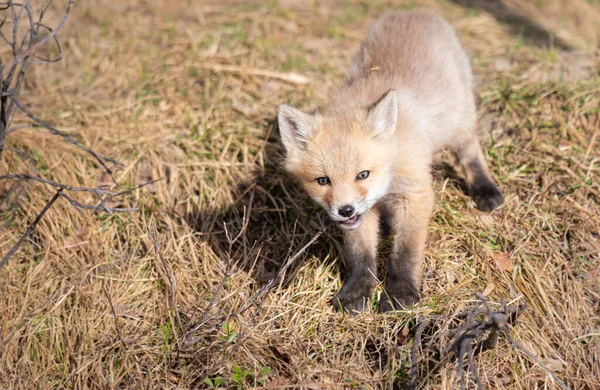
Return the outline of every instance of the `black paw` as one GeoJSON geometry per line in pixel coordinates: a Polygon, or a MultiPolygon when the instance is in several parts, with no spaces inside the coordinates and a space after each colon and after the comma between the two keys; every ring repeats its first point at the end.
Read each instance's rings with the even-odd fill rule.
{"type": "Polygon", "coordinates": [[[402,310],[414,305],[419,302],[419,294],[416,288],[407,285],[397,288],[387,288],[382,295],[379,304],[379,312],[387,312],[397,310],[402,310]]]}
{"type": "Polygon", "coordinates": [[[486,182],[476,185],[471,189],[470,194],[477,206],[479,210],[486,212],[492,211],[499,206],[504,202],[503,196],[496,185],[493,182],[486,182]]]}
{"type": "Polygon", "coordinates": [[[352,314],[356,314],[368,310],[371,302],[373,287],[368,285],[356,283],[344,284],[339,292],[333,297],[332,304],[337,311],[346,311],[352,314]]]}

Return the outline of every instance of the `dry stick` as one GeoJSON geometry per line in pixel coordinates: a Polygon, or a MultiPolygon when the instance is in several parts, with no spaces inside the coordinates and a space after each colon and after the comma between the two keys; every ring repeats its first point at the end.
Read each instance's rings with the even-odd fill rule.
{"type": "MultiPolygon", "coordinates": [[[[19,155],[33,164],[37,164],[37,160],[23,151],[19,149],[15,148],[8,147],[4,147],[4,150],[9,151],[15,153],[19,155]]],[[[1,145],[0,147],[1,149],[1,145]]]]}
{"type": "Polygon", "coordinates": [[[107,213],[112,215],[115,212],[126,212],[137,211],[140,209],[136,207],[130,208],[111,208],[106,205],[103,199],[101,201],[99,205],[95,206],[86,205],[75,200],[64,193],[60,195],[72,204],[77,210],[81,212],[82,211],[78,209],[82,209],[94,211],[104,211],[107,213]]]}
{"type": "Polygon", "coordinates": [[[409,390],[416,390],[417,386],[418,374],[417,365],[418,367],[418,349],[421,343],[422,334],[428,322],[428,318],[420,316],[419,319],[419,325],[415,334],[413,345],[411,352],[411,379],[409,387],[409,390]]]}
{"type": "MultiPolygon", "coordinates": [[[[504,311],[500,313],[495,312],[490,306],[486,298],[482,294],[478,293],[475,295],[484,303],[486,310],[482,313],[487,316],[488,320],[473,324],[473,318],[476,313],[472,312],[473,317],[467,320],[467,324],[461,328],[466,329],[451,346],[456,351],[458,342],[458,356],[459,364],[457,368],[461,381],[461,385],[464,389],[464,378],[462,375],[462,356],[467,348],[469,362],[472,366],[472,360],[473,350],[470,344],[470,340],[480,336],[487,330],[492,329],[488,338],[479,344],[480,348],[474,350],[480,352],[496,345],[499,331],[503,332],[509,340],[515,349],[519,350],[532,360],[548,373],[554,381],[558,383],[561,388],[565,390],[569,389],[563,381],[551,370],[539,361],[537,357],[516,341],[513,338],[506,324],[510,318],[507,314],[519,314],[511,312],[504,302],[504,311]]],[[[479,388],[483,388],[475,368],[474,374],[479,388]]]]}
{"type": "Polygon", "coordinates": [[[159,243],[157,237],[157,231],[156,224],[154,220],[152,220],[151,225],[151,237],[156,254],[158,255],[161,261],[164,271],[167,275],[170,286],[171,293],[170,300],[169,310],[173,310],[178,322],[179,329],[182,329],[182,326],[180,317],[176,302],[176,284],[174,276],[172,270],[163,254],[159,243]]]}
{"type": "Polygon", "coordinates": [[[104,283],[102,285],[102,289],[105,294],[107,298],[112,311],[115,323],[115,328],[117,332],[117,335],[121,343],[123,356],[125,361],[127,361],[127,347],[125,341],[124,341],[122,336],[122,332],[116,311],[111,298],[108,292],[104,283]]]}
{"type": "MultiPolygon", "coordinates": [[[[477,383],[478,388],[484,388],[473,361],[473,357],[486,350],[494,348],[497,344],[499,332],[504,332],[511,340],[510,332],[506,324],[512,324],[516,322],[520,314],[527,308],[524,304],[517,307],[509,306],[503,301],[503,311],[498,312],[493,310],[490,306],[486,298],[482,294],[478,293],[476,295],[483,303],[486,308],[473,308],[464,313],[460,314],[457,318],[465,318],[465,323],[457,328],[453,330],[452,342],[442,351],[435,349],[439,358],[439,362],[428,373],[424,379],[428,378],[432,373],[437,371],[442,365],[451,360],[457,359],[457,372],[461,382],[461,389],[466,386],[463,367],[464,355],[467,354],[470,369],[474,376],[477,383]],[[473,346],[472,341],[484,335],[486,331],[490,332],[489,336],[484,340],[480,341],[477,345],[473,346]],[[482,321],[475,321],[475,318],[481,314],[485,315],[486,319],[482,321]],[[453,350],[454,354],[450,354],[453,350]]],[[[522,351],[527,354],[528,351],[522,351]]],[[[429,319],[433,319],[430,315],[429,319]]]]}
{"type": "Polygon", "coordinates": [[[254,296],[249,299],[245,306],[236,313],[232,314],[231,316],[240,314],[246,311],[254,302],[268,293],[274,285],[294,262],[326,231],[327,227],[325,227],[318,232],[313,238],[283,265],[279,270],[275,276],[268,281],[266,285],[261,288],[254,296]]]}
{"type": "MultiPolygon", "coordinates": [[[[210,310],[213,308],[220,293],[225,283],[233,273],[234,270],[232,258],[228,256],[225,273],[222,278],[216,290],[199,320],[193,325],[189,326],[183,339],[181,350],[184,350],[195,344],[198,339],[193,334],[205,324],[216,316],[215,314],[210,315],[210,310]]],[[[265,243],[263,242],[257,247],[257,243],[254,243],[250,250],[248,257],[256,255],[257,257],[265,243]]]]}
{"type": "Polygon", "coordinates": [[[208,314],[213,306],[225,283],[231,275],[227,269],[226,272],[211,299],[199,322],[189,328],[185,335],[184,334],[182,345],[180,349],[184,350],[196,343],[197,339],[196,337],[193,337],[194,333],[204,325],[208,321],[215,317],[208,314]]]}
{"type": "Polygon", "coordinates": [[[0,64],[0,83],[2,94],[0,101],[0,164],[3,162],[2,153],[4,148],[9,120],[12,116],[16,102],[16,98],[11,98],[11,103],[7,112],[6,108],[8,96],[5,93],[8,89],[12,81],[12,78],[16,71],[19,63],[22,62],[21,68],[16,85],[12,90],[13,95],[17,96],[25,71],[28,66],[27,62],[30,56],[49,40],[54,38],[61,53],[60,45],[56,37],[57,32],[64,26],[69,15],[74,0],[69,0],[65,13],[60,23],[54,31],[41,23],[45,11],[50,2],[41,11],[38,22],[34,24],[31,7],[28,2],[21,4],[16,4],[11,1],[5,3],[6,9],[10,8],[13,15],[13,41],[10,43],[2,33],[2,37],[7,44],[12,47],[13,55],[13,59],[5,65],[0,64]],[[17,36],[19,24],[23,10],[26,10],[29,21],[29,46],[27,50],[22,50],[26,37],[22,40],[21,47],[17,48],[17,36]],[[39,32],[41,26],[50,30],[50,34],[45,37],[33,45],[34,34],[39,32]],[[4,79],[4,69],[10,69],[8,77],[4,79]],[[18,16],[15,12],[14,6],[21,6],[18,16]]]}
{"type": "Polygon", "coordinates": [[[63,193],[60,195],[67,200],[78,209],[92,210],[97,211],[104,211],[110,214],[114,212],[124,212],[137,211],[139,208],[111,208],[106,205],[106,202],[127,194],[151,184],[163,180],[164,178],[155,179],[127,190],[119,191],[112,191],[107,189],[106,186],[96,187],[75,187],[34,176],[27,174],[9,174],[7,175],[0,175],[0,180],[28,180],[35,181],[56,187],[64,190],[76,192],[88,192],[96,194],[101,202],[98,205],[94,206],[82,204],[63,193]],[[101,195],[109,195],[104,198],[101,195]]]}
{"type": "MultiPolygon", "coordinates": [[[[0,78],[2,78],[4,69],[11,68],[17,63],[21,61],[30,55],[37,50],[44,44],[49,40],[53,38],[56,34],[65,24],[70,12],[72,6],[75,0],[69,0],[66,9],[65,13],[61,21],[55,30],[50,34],[26,50],[17,54],[6,66],[0,66],[0,78]]],[[[12,4],[12,2],[8,2],[8,4],[12,4]]],[[[16,41],[12,43],[16,45],[16,41]]]]}
{"type": "Polygon", "coordinates": [[[470,368],[471,372],[475,379],[477,384],[478,390],[484,390],[485,388],[482,382],[480,377],[476,366],[473,361],[473,354],[474,356],[472,344],[468,342],[467,347],[467,352],[469,368],[470,368]]]}
{"type": "Polygon", "coordinates": [[[21,237],[17,243],[16,243],[2,260],[0,263],[0,270],[6,265],[8,261],[18,250],[21,246],[24,241],[31,235],[41,220],[46,213],[52,206],[58,198],[62,195],[63,190],[61,187],[57,192],[46,205],[42,211],[38,215],[33,222],[27,229],[26,231],[21,237]]]}
{"type": "Polygon", "coordinates": [[[155,179],[141,184],[135,187],[125,190],[114,193],[111,193],[105,200],[105,201],[109,201],[117,197],[119,197],[130,193],[134,191],[158,182],[164,180],[164,177],[160,177],[162,178],[155,179]]]}
{"type": "MultiPolygon", "coordinates": [[[[227,319],[238,315],[249,309],[253,302],[267,293],[268,293],[276,282],[295,261],[325,232],[328,227],[326,227],[321,230],[303,247],[281,267],[276,276],[269,280],[269,282],[254,295],[242,309],[235,313],[230,314],[227,319]]],[[[223,356],[220,360],[211,370],[214,370],[215,366],[221,368],[226,359],[241,345],[244,343],[241,341],[234,345],[227,356],[223,356]]],[[[238,340],[242,340],[246,335],[247,331],[252,329],[247,329],[242,333],[241,331],[238,336],[238,340]]]]}
{"type": "Polygon", "coordinates": [[[202,67],[217,72],[224,72],[235,73],[245,75],[250,75],[261,76],[269,78],[273,78],[288,82],[290,83],[304,85],[309,83],[310,81],[308,77],[295,73],[284,73],[260,69],[242,67],[216,64],[206,64],[202,67]]]}
{"type": "Polygon", "coordinates": [[[74,187],[64,184],[45,179],[40,177],[27,174],[9,174],[5,175],[0,175],[0,180],[26,180],[35,181],[46,184],[69,191],[74,191],[89,192],[105,194],[116,194],[119,192],[115,192],[107,190],[106,187],[89,188],[83,187],[74,187]]]}
{"type": "Polygon", "coordinates": [[[112,176],[112,170],[106,165],[105,160],[118,166],[123,166],[117,161],[107,156],[98,153],[82,144],[78,142],[68,134],[61,131],[55,128],[37,117],[32,113],[15,97],[11,97],[12,101],[16,104],[16,106],[24,112],[28,117],[34,121],[40,126],[46,129],[55,135],[58,135],[64,138],[69,142],[73,144],[87,152],[93,156],[103,167],[108,174],[112,176]]]}
{"type": "Polygon", "coordinates": [[[538,357],[529,351],[514,339],[510,333],[509,329],[505,325],[502,330],[511,343],[515,349],[519,350],[532,360],[550,375],[553,380],[558,383],[561,388],[565,390],[569,390],[569,387],[551,370],[539,361],[538,357]]]}
{"type": "Polygon", "coordinates": [[[23,129],[32,128],[38,128],[40,127],[36,124],[32,123],[28,123],[26,124],[25,124],[17,126],[11,126],[9,130],[6,132],[6,136],[7,136],[15,132],[23,129]]]}
{"type": "MultiPolygon", "coordinates": [[[[216,300],[228,278],[233,274],[233,262],[231,255],[233,248],[233,244],[243,233],[247,228],[249,221],[249,215],[248,217],[248,221],[246,221],[246,207],[244,207],[244,215],[242,219],[244,221],[241,229],[236,238],[232,239],[231,238],[225,222],[223,222],[224,232],[229,244],[227,255],[227,260],[225,272],[216,290],[199,320],[196,324],[189,326],[183,338],[183,341],[181,349],[186,349],[192,345],[197,341],[197,338],[192,335],[208,321],[215,316],[208,314],[216,302],[216,300]]],[[[254,245],[250,252],[253,252],[254,245]]]]}

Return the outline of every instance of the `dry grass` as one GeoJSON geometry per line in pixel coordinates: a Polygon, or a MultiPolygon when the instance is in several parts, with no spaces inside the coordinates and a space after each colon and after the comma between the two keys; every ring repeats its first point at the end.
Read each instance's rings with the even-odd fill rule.
{"type": "MultiPolygon", "coordinates": [[[[225,1],[175,7],[167,2],[78,2],[62,35],[66,56],[59,64],[31,69],[23,99],[34,112],[102,153],[120,159],[125,165],[114,177],[127,187],[153,179],[164,179],[122,200],[124,206],[139,205],[141,212],[108,216],[94,213],[81,214],[60,199],[42,221],[34,235],[0,272],[0,388],[191,388],[219,384],[223,387],[321,388],[351,386],[370,388],[405,386],[410,374],[410,330],[417,315],[438,314],[446,324],[474,302],[478,290],[497,303],[502,298],[530,307],[513,330],[515,337],[573,389],[600,389],[600,138],[598,53],[584,50],[573,52],[531,43],[487,11],[443,1],[320,3],[306,7],[293,1],[253,5],[225,1]],[[282,151],[270,124],[279,103],[289,101],[309,110],[325,104],[339,83],[371,19],[384,10],[425,5],[445,15],[457,28],[471,54],[478,79],[484,143],[493,173],[506,195],[506,204],[490,216],[477,212],[457,180],[436,168],[437,203],[425,260],[429,275],[423,299],[415,311],[386,315],[370,312],[353,318],[333,312],[329,300],[340,285],[341,235],[330,227],[264,299],[247,308],[246,304],[284,263],[328,223],[324,215],[278,167],[282,151]],[[308,85],[265,76],[263,71],[300,74],[310,79],[308,85]]],[[[90,186],[110,181],[88,156],[40,130],[22,130],[7,141],[39,158],[35,168],[8,151],[0,174],[30,171],[51,180],[90,186]]],[[[501,337],[498,347],[475,358],[487,388],[535,389],[556,387],[549,376],[501,337]]],[[[0,252],[5,254],[52,196],[54,189],[37,184],[24,186],[19,196],[3,201],[0,252]]],[[[456,367],[449,363],[423,381],[421,388],[456,388],[456,367]]],[[[420,378],[426,377],[427,362],[420,362],[420,378]]]]}

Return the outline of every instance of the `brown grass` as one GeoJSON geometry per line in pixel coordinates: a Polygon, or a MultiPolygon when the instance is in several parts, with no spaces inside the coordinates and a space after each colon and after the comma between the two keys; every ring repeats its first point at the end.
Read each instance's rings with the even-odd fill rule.
{"type": "MultiPolygon", "coordinates": [[[[33,112],[101,153],[114,157],[126,164],[114,177],[126,186],[165,178],[121,200],[123,206],[140,206],[141,212],[108,216],[95,213],[80,214],[63,199],[58,200],[31,237],[0,273],[0,388],[189,388],[221,383],[220,387],[385,388],[405,385],[410,374],[411,328],[417,315],[438,314],[446,324],[475,301],[475,292],[484,292],[496,308],[501,298],[530,307],[513,330],[515,337],[573,389],[600,389],[600,138],[598,52],[582,50],[571,52],[526,41],[487,10],[440,1],[314,3],[291,1],[263,4],[217,1],[176,6],[171,2],[100,1],[78,2],[62,35],[66,57],[56,65],[32,68],[23,98],[33,112]],[[282,281],[246,311],[241,310],[286,260],[328,224],[325,216],[278,167],[282,150],[270,123],[280,102],[291,102],[309,110],[324,105],[340,82],[372,18],[385,10],[426,5],[447,17],[457,28],[472,57],[478,80],[484,144],[492,171],[507,197],[504,207],[490,215],[479,213],[453,177],[436,168],[437,203],[426,253],[427,285],[422,302],[414,311],[385,315],[369,312],[354,318],[333,312],[329,301],[340,285],[341,234],[333,226],[301,256],[282,281]],[[311,79],[307,85],[266,75],[263,71],[300,74],[311,79]]],[[[37,129],[15,132],[7,142],[40,158],[35,168],[6,151],[0,174],[28,172],[69,184],[93,186],[110,180],[86,154],[37,129]]],[[[501,338],[498,347],[475,358],[487,388],[531,389],[556,387],[550,376],[501,338]]],[[[52,196],[54,189],[38,184],[24,186],[12,207],[4,201],[0,231],[0,253],[5,254],[52,196]]],[[[455,365],[449,363],[428,377],[424,360],[420,366],[421,388],[449,389],[458,386],[455,365]]],[[[82,195],[79,200],[93,205],[92,195],[82,195]]]]}

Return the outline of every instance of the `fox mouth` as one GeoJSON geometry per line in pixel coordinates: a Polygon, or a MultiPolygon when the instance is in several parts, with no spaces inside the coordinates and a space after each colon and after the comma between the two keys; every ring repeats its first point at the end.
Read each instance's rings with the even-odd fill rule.
{"type": "Polygon", "coordinates": [[[363,215],[361,214],[355,214],[354,216],[347,219],[339,222],[340,227],[344,229],[351,230],[356,228],[361,225],[363,215]]]}

